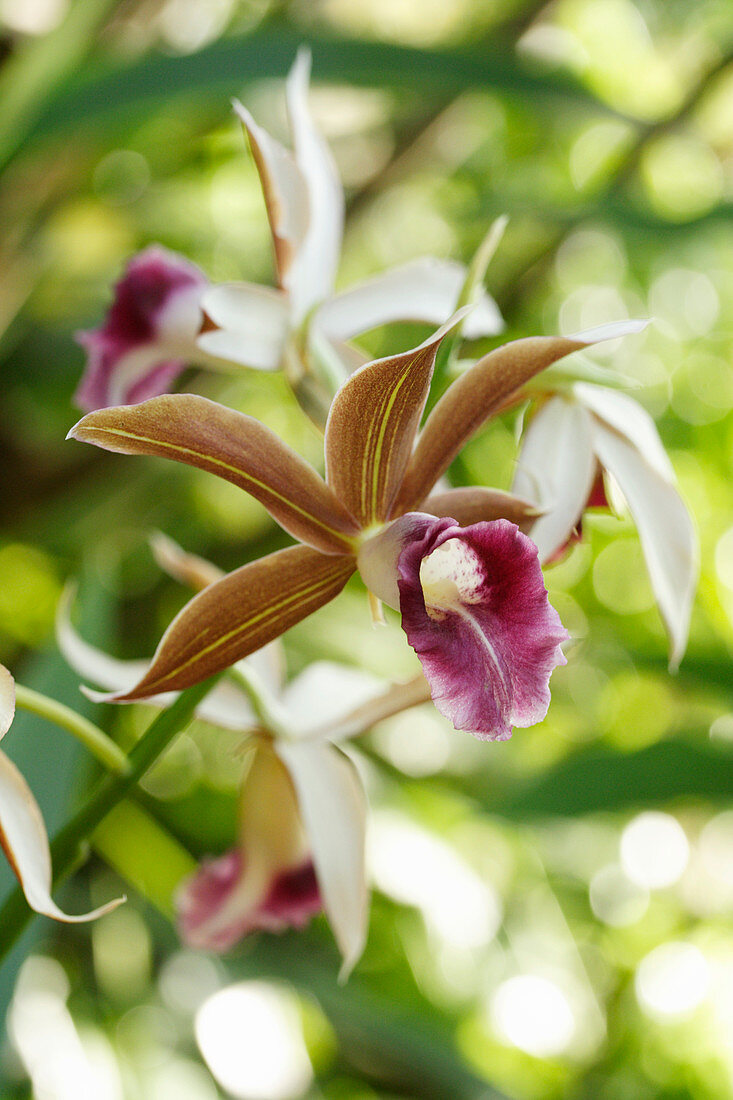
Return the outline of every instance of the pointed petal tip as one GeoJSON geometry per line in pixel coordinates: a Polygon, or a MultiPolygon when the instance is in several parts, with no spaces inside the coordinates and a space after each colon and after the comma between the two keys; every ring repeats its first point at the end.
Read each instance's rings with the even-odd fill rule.
{"type": "Polygon", "coordinates": [[[95,703],[104,703],[114,701],[114,692],[105,692],[93,689],[84,684],[80,684],[79,689],[82,694],[91,701],[95,703]]]}
{"type": "Polygon", "coordinates": [[[475,308],[475,304],[466,304],[455,311],[451,317],[420,345],[421,348],[431,346],[435,343],[442,341],[444,337],[461,323],[475,308]]]}
{"type": "Polygon", "coordinates": [[[83,923],[97,919],[107,914],[127,902],[127,895],[124,894],[119,897],[108,902],[86,913],[80,914],[68,914],[54,906],[47,912],[43,909],[37,909],[38,912],[51,917],[64,923],[83,923]]]}
{"type": "Polygon", "coordinates": [[[590,345],[596,343],[623,337],[628,335],[637,334],[645,330],[650,323],[652,319],[631,319],[608,323],[570,335],[568,339],[576,340],[590,345]]]}
{"type": "Polygon", "coordinates": [[[347,954],[343,956],[342,963],[338,973],[337,980],[339,985],[345,985],[351,975],[363,952],[366,942],[366,937],[362,937],[364,938],[350,950],[347,954]]]}

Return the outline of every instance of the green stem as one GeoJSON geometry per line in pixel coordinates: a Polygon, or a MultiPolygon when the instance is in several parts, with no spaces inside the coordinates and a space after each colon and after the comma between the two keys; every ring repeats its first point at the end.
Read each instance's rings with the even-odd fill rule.
{"type": "MultiPolygon", "coordinates": [[[[66,825],[59,831],[51,846],[55,882],[60,881],[80,859],[87,840],[107,815],[128,793],[160,755],[176,735],[188,724],[197,706],[216,683],[218,676],[185,690],[170,708],[158,715],[128,756],[129,767],[124,774],[107,775],[101,778],[89,798],[66,825]]],[[[0,910],[0,962],[7,955],[33,914],[26,903],[22,890],[17,887],[0,910]]]]}
{"type": "Polygon", "coordinates": [[[68,731],[81,742],[94,757],[109,771],[123,775],[129,770],[130,764],[126,755],[113,740],[94,724],[70,708],[61,703],[16,682],[15,690],[16,706],[37,715],[68,731]]]}

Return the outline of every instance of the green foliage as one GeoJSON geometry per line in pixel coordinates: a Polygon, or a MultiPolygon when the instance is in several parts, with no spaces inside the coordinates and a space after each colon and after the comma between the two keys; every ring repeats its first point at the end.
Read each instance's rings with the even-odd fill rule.
{"type": "MultiPolygon", "coordinates": [[[[469,261],[496,215],[509,214],[509,226],[487,277],[507,321],[507,337],[580,329],[625,315],[655,318],[643,344],[597,354],[593,362],[641,384],[635,395],[656,417],[701,534],[702,576],[688,655],[674,679],[666,673],[664,633],[647,593],[632,574],[637,538],[625,518],[590,520],[585,540],[549,577],[553,600],[578,642],[553,680],[553,704],[545,722],[501,745],[483,745],[449,729],[430,706],[384,721],[361,746],[380,839],[369,946],[353,980],[340,987],[330,933],[320,919],[303,933],[252,938],[220,962],[185,954],[160,914],[189,859],[223,851],[234,842],[239,746],[196,724],[178,757],[133,792],[130,777],[89,781],[89,768],[59,732],[24,718],[11,735],[54,830],[75,810],[53,845],[61,876],[79,859],[79,847],[124,793],[141,855],[136,862],[109,821],[98,847],[130,882],[112,885],[99,857],[88,860],[76,878],[93,893],[129,890],[134,917],[115,965],[86,928],[44,930],[33,951],[62,960],[74,989],[66,998],[75,1024],[117,1058],[127,1097],[145,1096],[146,1066],[165,1055],[202,1100],[223,1094],[203,1069],[193,1040],[194,1007],[221,984],[258,980],[289,990],[303,1015],[320,1096],[354,1100],[375,1096],[532,1100],[718,1100],[731,1094],[731,952],[733,830],[727,806],[733,786],[733,383],[733,252],[729,194],[733,146],[730,5],[713,1],[565,0],[549,7],[464,0],[452,22],[446,5],[347,0],[220,5],[224,16],[187,49],[173,31],[176,3],[156,23],[145,4],[79,3],[60,26],[33,41],[10,25],[0,84],[12,91],[0,130],[2,257],[0,308],[4,527],[0,544],[0,657],[24,683],[73,703],[69,677],[51,651],[53,602],[62,579],[84,570],[104,599],[86,635],[124,658],[148,655],[185,596],[154,566],[146,542],[155,527],[231,569],[287,541],[256,505],[197,471],[95,452],[65,441],[83,360],[72,333],[97,323],[126,256],[153,240],[183,251],[217,279],[271,280],[266,222],[255,173],[227,101],[237,95],[276,131],[281,82],[300,42],[314,50],[314,107],[349,187],[343,283],[428,252],[469,261]],[[671,851],[659,848],[634,880],[624,862],[624,830],[649,809],[685,830],[679,875],[654,886],[654,865],[671,851]],[[655,951],[682,942],[692,953],[677,972],[655,951]],[[135,1005],[124,997],[126,959],[139,960],[135,1005]],[[390,850],[418,862],[401,879],[390,850]]],[[[406,678],[414,658],[394,623],[375,634],[360,587],[356,584],[287,638],[290,667],[323,656],[406,678]]],[[[316,462],[318,434],[283,397],[282,378],[189,374],[190,388],[259,416],[316,462]]],[[[451,469],[451,479],[509,486],[514,426],[508,418],[480,435],[451,469]]],[[[140,777],[185,720],[171,709],[142,737],[150,712],[120,707],[109,723],[140,777]]],[[[376,355],[403,349],[414,332],[395,327],[368,334],[363,346],[376,355]]],[[[8,945],[29,914],[16,896],[2,911],[0,943],[8,945]]],[[[29,1094],[21,1071],[7,1059],[5,1096],[29,1094]]],[[[193,22],[194,5],[179,4],[179,22],[193,22]]]]}

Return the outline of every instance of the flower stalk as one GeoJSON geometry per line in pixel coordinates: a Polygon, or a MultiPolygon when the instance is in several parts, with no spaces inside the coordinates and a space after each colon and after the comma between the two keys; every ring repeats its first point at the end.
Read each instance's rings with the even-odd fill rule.
{"type": "Polygon", "coordinates": [[[69,707],[38,692],[15,682],[16,705],[24,710],[43,718],[72,734],[106,770],[115,774],[124,775],[131,769],[129,759],[116,743],[97,726],[69,707]]]}

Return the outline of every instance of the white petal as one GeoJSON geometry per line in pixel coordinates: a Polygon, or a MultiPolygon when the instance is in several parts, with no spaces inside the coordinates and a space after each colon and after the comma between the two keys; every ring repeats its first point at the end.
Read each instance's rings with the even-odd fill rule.
{"type": "Polygon", "coordinates": [[[293,731],[298,737],[322,736],[321,730],[339,727],[341,719],[373,698],[385,691],[386,685],[383,680],[360,669],[325,661],[319,661],[310,665],[285,688],[281,699],[288,711],[293,731]]]}
{"type": "Polygon", "coordinates": [[[589,413],[577,403],[556,396],[544,404],[530,422],[525,434],[511,491],[516,495],[534,501],[543,513],[532,526],[528,533],[538,547],[541,561],[546,561],[566,543],[583,511],[593,484],[596,466],[592,442],[592,419],[589,413]]]}
{"type": "Polygon", "coordinates": [[[308,740],[290,743],[275,742],[276,750],[290,772],[295,787],[301,814],[311,847],[313,860],[325,909],[343,958],[341,977],[349,973],[361,955],[366,937],[368,903],[365,870],[366,799],[360,779],[352,761],[327,741],[308,740]]]}
{"type": "Polygon", "coordinates": [[[233,283],[214,286],[205,295],[202,304],[204,310],[218,328],[204,332],[198,338],[198,346],[208,354],[258,369],[275,370],[280,366],[288,329],[288,300],[282,292],[246,283],[233,283]]]}
{"type": "MultiPolygon", "coordinates": [[[[332,338],[344,340],[382,324],[394,321],[420,321],[439,323],[447,319],[454,310],[468,272],[462,264],[427,257],[415,260],[355,286],[325,302],[319,311],[320,322],[332,338]]],[[[495,334],[501,331],[503,324],[498,308],[490,295],[483,293],[462,327],[467,338],[495,334]]]]}
{"type": "Polygon", "coordinates": [[[282,642],[279,638],[249,655],[242,663],[251,667],[262,682],[265,689],[274,697],[279,699],[282,693],[285,671],[285,658],[282,642]]]}
{"type": "Polygon", "coordinates": [[[344,196],[338,173],[327,144],[314,126],[307,104],[310,58],[309,50],[300,49],[288,78],[286,89],[288,110],[292,132],[296,161],[307,184],[309,207],[308,230],[294,260],[286,286],[290,290],[296,323],[303,319],[311,307],[330,296],[340,256],[344,215],[344,196]]]}
{"type": "Polygon", "coordinates": [[[143,660],[119,660],[86,642],[76,631],[71,623],[70,612],[75,592],[75,585],[69,584],[65,588],[59,601],[56,618],[56,637],[59,648],[69,665],[81,676],[106,689],[113,691],[121,691],[131,689],[144,674],[151,662],[143,660]]]}
{"type": "Polygon", "coordinates": [[[289,270],[307,232],[309,217],[309,203],[307,183],[292,154],[258,125],[247,110],[235,100],[233,106],[247,130],[252,151],[262,186],[272,233],[279,282],[282,287],[287,280],[289,270]]]}
{"type": "Polygon", "coordinates": [[[599,459],[616,480],[626,500],[637,528],[655,596],[670,638],[670,667],[678,666],[686,647],[692,603],[698,574],[698,554],[697,539],[688,510],[676,489],[655,466],[647,462],[638,449],[625,438],[596,420],[594,429],[595,449],[599,459]]]}
{"type": "Polygon", "coordinates": [[[14,718],[15,708],[15,693],[14,680],[8,669],[4,666],[0,664],[0,739],[5,735],[10,727],[14,718]]]}
{"type": "Polygon", "coordinates": [[[674,470],[662,443],[653,419],[637,401],[623,393],[601,386],[579,383],[573,386],[573,392],[579,400],[609,426],[622,435],[639,451],[649,465],[668,481],[675,483],[674,470]]]}
{"type": "Polygon", "coordinates": [[[589,345],[640,333],[649,325],[649,319],[637,319],[612,322],[573,334],[568,339],[582,341],[589,345]]]}
{"type": "Polygon", "coordinates": [[[74,923],[93,919],[114,908],[126,899],[119,898],[86,914],[69,916],[57,907],[50,895],[52,876],[50,852],[45,826],[38,806],[25,780],[16,767],[4,754],[0,752],[0,841],[30,905],[35,911],[61,921],[74,923]]]}
{"type": "Polygon", "coordinates": [[[156,342],[166,349],[171,358],[195,359],[195,339],[201,327],[202,318],[200,305],[205,287],[198,284],[193,286],[187,285],[169,293],[167,298],[157,317],[156,324],[156,342]]]}
{"type": "Polygon", "coordinates": [[[196,709],[196,717],[213,725],[220,726],[226,729],[245,733],[255,728],[257,722],[249,702],[241,689],[233,682],[223,677],[196,709]]]}
{"type": "Polygon", "coordinates": [[[344,714],[329,727],[322,727],[319,731],[320,736],[336,741],[355,736],[368,730],[378,722],[404,710],[429,700],[432,695],[424,675],[420,674],[409,681],[391,685],[359,706],[344,714]]]}

